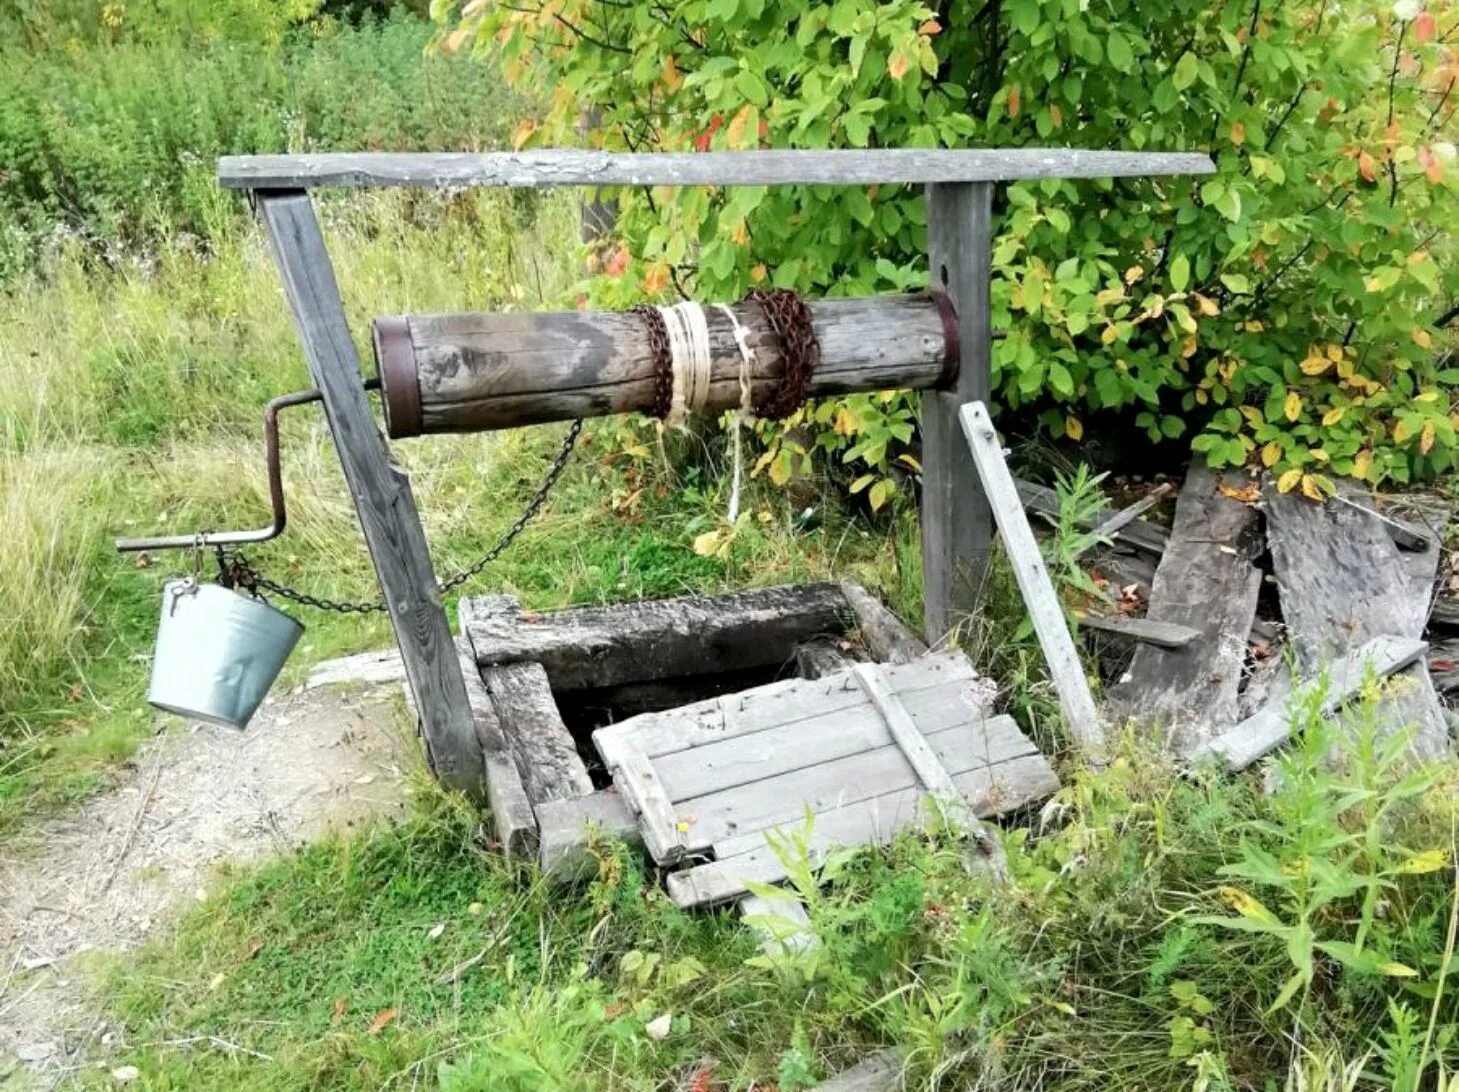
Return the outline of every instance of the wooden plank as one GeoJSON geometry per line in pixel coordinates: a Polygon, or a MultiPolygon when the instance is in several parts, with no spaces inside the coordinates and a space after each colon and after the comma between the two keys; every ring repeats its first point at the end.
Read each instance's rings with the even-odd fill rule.
{"type": "Polygon", "coordinates": [[[1459,632],[1459,599],[1445,597],[1437,599],[1432,603],[1429,623],[1432,627],[1449,632],[1459,632]]]}
{"type": "Polygon", "coordinates": [[[1190,756],[1197,759],[1212,756],[1219,757],[1230,771],[1241,771],[1289,739],[1292,707],[1302,704],[1314,689],[1325,688],[1321,709],[1325,717],[1357,697],[1370,670],[1378,677],[1388,676],[1418,661],[1429,648],[1423,640],[1385,635],[1373,639],[1331,664],[1324,677],[1312,678],[1298,686],[1296,695],[1290,693],[1279,696],[1232,729],[1203,744],[1190,756]]]}
{"type": "Polygon", "coordinates": [[[1092,529],[1092,533],[1099,538],[1112,540],[1126,529],[1136,523],[1139,517],[1159,504],[1169,495],[1173,488],[1169,482],[1164,482],[1154,488],[1141,499],[1106,518],[1092,529]]]}
{"type": "Polygon", "coordinates": [[[530,799],[534,805],[551,800],[569,799],[591,793],[594,787],[574,741],[560,715],[545,673],[540,664],[529,661],[481,668],[480,673],[530,799]]]}
{"type": "Polygon", "coordinates": [[[538,821],[495,708],[477,669],[468,644],[462,637],[455,640],[458,662],[461,667],[475,734],[484,759],[486,797],[496,838],[509,858],[529,857],[536,852],[538,843],[538,821]]]}
{"type": "MultiPolygon", "coordinates": [[[[1137,518],[1116,526],[1107,533],[1118,542],[1157,556],[1162,554],[1169,537],[1169,530],[1158,524],[1137,518]]],[[[1047,486],[1021,479],[1015,479],[1019,496],[1026,509],[1053,525],[1058,525],[1060,506],[1057,490],[1047,486]]],[[[1081,521],[1079,530],[1093,531],[1110,523],[1122,513],[1112,512],[1108,504],[1104,503],[1097,510],[1097,518],[1081,521]]]]}
{"type": "MultiPolygon", "coordinates": [[[[645,714],[594,731],[593,741],[604,761],[610,761],[614,748],[628,742],[651,757],[682,751],[866,705],[867,698],[850,678],[843,674],[816,680],[790,679],[656,713],[645,714]]],[[[962,686],[959,697],[986,712],[987,691],[964,652],[933,653],[913,663],[886,666],[888,683],[910,703],[921,690],[939,687],[950,678],[962,686]]]]}
{"type": "Polygon", "coordinates": [[[1079,618],[1080,627],[1110,633],[1139,642],[1169,649],[1179,649],[1187,647],[1201,636],[1200,631],[1192,627],[1169,622],[1118,615],[1098,615],[1088,614],[1079,618]]]}
{"type": "MultiPolygon", "coordinates": [[[[906,827],[936,818],[936,809],[929,807],[927,793],[919,786],[910,786],[872,798],[837,806],[815,813],[808,844],[813,860],[820,860],[830,849],[867,844],[884,844],[906,827]]],[[[713,905],[741,897],[746,879],[775,884],[786,879],[783,864],[765,842],[765,829],[715,845],[721,859],[667,876],[666,881],[671,898],[681,907],[713,905]]],[[[1026,807],[1058,790],[1059,781],[1042,755],[1033,754],[990,766],[981,766],[953,776],[959,792],[973,815],[985,818],[1026,807]]],[[[804,814],[783,819],[781,825],[797,826],[804,814]]]]}
{"type": "Polygon", "coordinates": [[[956,307],[960,365],[952,389],[923,392],[919,403],[922,440],[922,488],[920,496],[920,520],[923,566],[924,636],[929,644],[937,647],[977,609],[991,546],[992,517],[968,450],[959,433],[958,411],[964,403],[991,398],[991,308],[992,186],[986,182],[929,186],[926,193],[928,247],[932,287],[945,291],[956,307]]]}
{"type": "Polygon", "coordinates": [[[479,800],[484,794],[485,769],[449,628],[407,475],[393,464],[366,401],[359,365],[325,244],[309,196],[296,192],[258,193],[257,206],[267,232],[314,384],[322,393],[328,423],[390,615],[408,681],[419,711],[431,767],[442,782],[479,800]]]}
{"type": "MultiPolygon", "coordinates": [[[[1281,494],[1269,487],[1265,503],[1269,541],[1281,607],[1300,675],[1313,675],[1326,663],[1381,635],[1421,638],[1427,622],[1438,551],[1401,555],[1382,523],[1360,505],[1316,504],[1296,494],[1281,494]]],[[[1450,753],[1449,733],[1441,705],[1425,666],[1417,663],[1406,672],[1413,684],[1383,701],[1379,714],[1396,729],[1414,728],[1413,751],[1422,758],[1450,753]]]]}
{"type": "Polygon", "coordinates": [[[1255,617],[1261,574],[1252,561],[1261,552],[1256,509],[1219,493],[1217,476],[1198,460],[1190,468],[1176,504],[1174,527],[1155,576],[1146,615],[1149,619],[1196,629],[1199,638],[1177,649],[1141,644],[1136,650],[1127,674],[1109,693],[1110,706],[1117,714],[1163,727],[1176,753],[1188,753],[1237,723],[1238,697],[1248,638],[1255,617]]]}
{"type": "Polygon", "coordinates": [[[808,680],[814,680],[846,670],[854,661],[842,651],[837,642],[824,638],[800,644],[796,651],[796,668],[799,676],[808,680]]]}
{"type": "Polygon", "coordinates": [[[883,720],[892,738],[916,773],[921,784],[933,793],[948,799],[957,795],[951,777],[929,745],[921,730],[899,698],[890,688],[877,665],[863,662],[852,667],[852,674],[868,696],[883,720]]]}
{"type": "Polygon", "coordinates": [[[468,621],[467,630],[479,663],[484,666],[526,660],[542,663],[555,690],[571,690],[792,663],[797,645],[820,636],[842,634],[850,627],[849,611],[838,587],[831,583],[763,588],[717,596],[694,596],[569,609],[539,614],[498,612],[468,621]]]}
{"type": "Polygon", "coordinates": [[[902,1063],[893,1051],[883,1051],[872,1055],[816,1086],[811,1092],[893,1092],[901,1087],[902,1063]]]}
{"type": "Polygon", "coordinates": [[[257,189],[393,186],[444,187],[478,186],[545,187],[574,185],[633,186],[924,183],[991,182],[1023,179],[1144,177],[1211,173],[1215,167],[1207,156],[1195,153],[1016,148],[982,149],[771,150],[698,153],[618,153],[563,149],[515,152],[463,153],[349,153],[225,156],[218,161],[218,180],[224,188],[257,189]]]}
{"type": "MultiPolygon", "coordinates": [[[[669,798],[677,802],[745,785],[895,743],[882,714],[863,693],[857,705],[805,716],[792,702],[782,702],[788,721],[756,732],[729,736],[707,744],[660,755],[653,762],[669,798]]],[[[900,696],[918,731],[928,734],[955,728],[981,732],[986,718],[983,709],[965,693],[967,687],[953,678],[940,685],[900,696]]]]}
{"type": "Polygon", "coordinates": [[[707,850],[710,844],[694,829],[680,830],[680,820],[649,759],[641,753],[626,749],[610,768],[615,784],[638,818],[646,850],[656,863],[669,864],[677,862],[687,854],[707,850]]]}
{"type": "Polygon", "coordinates": [[[1102,747],[1105,738],[1084,671],[1059,602],[1008,469],[986,406],[979,401],[961,408],[961,424],[980,480],[992,508],[1007,556],[1045,656],[1070,736],[1079,748],[1089,753],[1102,747]]]}
{"type": "Polygon", "coordinates": [[[598,862],[588,851],[592,837],[599,835],[617,840],[636,850],[642,850],[642,839],[637,816],[619,791],[608,789],[571,799],[546,802],[535,809],[539,830],[539,866],[544,876],[553,882],[568,883],[588,879],[596,875],[598,862]]]}
{"type": "MultiPolygon", "coordinates": [[[[643,318],[627,312],[586,310],[554,313],[532,312],[465,313],[392,316],[374,321],[374,352],[382,384],[387,428],[392,437],[475,431],[652,409],[656,396],[656,361],[643,318]]],[[[921,293],[807,301],[820,353],[807,393],[814,398],[859,391],[932,388],[957,366],[956,347],[949,354],[943,310],[947,303],[921,293]]],[[[720,307],[705,306],[711,359],[707,411],[731,409],[739,406],[742,361],[733,323],[720,307]]],[[[757,406],[768,400],[783,379],[782,341],[772,332],[760,304],[743,301],[727,305],[745,332],[755,360],[751,384],[757,406]]]]}
{"type": "MultiPolygon", "coordinates": [[[[723,841],[799,819],[808,810],[816,813],[902,789],[916,789],[926,796],[927,791],[899,746],[893,744],[673,803],[675,815],[691,829],[685,836],[692,846],[712,847],[723,854],[723,841]]],[[[1037,748],[1020,732],[1011,717],[999,716],[984,722],[980,731],[960,726],[932,733],[926,738],[932,750],[955,780],[960,773],[1037,754],[1037,748]]]]}
{"type": "Polygon", "coordinates": [[[859,584],[848,581],[839,585],[856,619],[856,625],[864,645],[874,659],[882,663],[899,664],[914,661],[927,653],[927,644],[914,634],[889,607],[859,584]]]}

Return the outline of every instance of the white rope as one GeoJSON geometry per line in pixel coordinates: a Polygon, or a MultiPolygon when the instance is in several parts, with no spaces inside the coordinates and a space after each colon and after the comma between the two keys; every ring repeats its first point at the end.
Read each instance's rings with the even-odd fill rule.
{"type": "Polygon", "coordinates": [[[710,389],[712,359],[707,320],[702,306],[694,301],[686,301],[667,307],[658,307],[668,335],[672,378],[670,408],[666,423],[672,427],[682,427],[687,414],[702,408],[707,403],[710,389]]]}
{"type": "Polygon", "coordinates": [[[732,489],[727,517],[731,526],[736,522],[740,508],[743,458],[740,433],[741,425],[753,420],[753,403],[752,380],[755,357],[753,348],[749,345],[747,333],[731,309],[722,303],[716,305],[729,319],[740,355],[739,381],[740,403],[732,418],[732,444],[733,464],[732,489]]]}

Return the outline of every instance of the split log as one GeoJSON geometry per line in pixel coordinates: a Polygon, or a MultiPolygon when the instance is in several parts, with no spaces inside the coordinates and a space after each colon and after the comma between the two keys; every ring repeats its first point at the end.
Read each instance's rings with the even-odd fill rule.
{"type": "Polygon", "coordinates": [[[841,590],[855,617],[862,641],[875,660],[886,663],[909,663],[926,654],[928,650],[925,642],[913,633],[889,607],[859,584],[847,581],[841,584],[841,590]]]}
{"type": "Polygon", "coordinates": [[[1199,637],[1183,647],[1172,649],[1143,644],[1137,648],[1127,675],[1110,691],[1111,705],[1119,714],[1166,728],[1174,751],[1187,753],[1236,723],[1241,675],[1247,641],[1255,615],[1261,575],[1252,560],[1260,553],[1256,510],[1219,492],[1216,476],[1200,461],[1192,464],[1176,504],[1174,525],[1154,579],[1146,617],[1196,629],[1199,637]]]}
{"type": "MultiPolygon", "coordinates": [[[[374,322],[374,343],[389,436],[399,438],[431,433],[479,431],[578,418],[650,410],[656,398],[655,364],[644,320],[632,313],[600,311],[556,313],[468,313],[386,317],[374,322]]],[[[887,389],[923,389],[946,385],[958,370],[956,319],[945,296],[925,294],[833,299],[808,302],[821,353],[807,392],[813,397],[887,389]]],[[[720,307],[705,307],[712,357],[708,410],[731,410],[740,404],[741,355],[729,315],[720,307]]],[[[780,340],[769,328],[763,309],[753,301],[727,305],[743,328],[755,355],[752,383],[756,405],[770,399],[785,371],[780,340]]]]}
{"type": "Polygon", "coordinates": [[[481,676],[509,745],[523,784],[533,805],[591,794],[592,782],[572,737],[562,720],[542,666],[534,661],[482,667],[481,676]]]}
{"type": "Polygon", "coordinates": [[[771,587],[712,597],[696,596],[567,609],[548,613],[470,610],[466,627],[478,663],[484,667],[527,660],[543,665],[554,691],[584,689],[793,663],[797,646],[818,636],[845,634],[850,624],[847,602],[836,584],[812,584],[771,587]]]}
{"type": "MultiPolygon", "coordinates": [[[[1401,555],[1384,523],[1357,503],[1315,504],[1296,494],[1281,494],[1271,489],[1265,504],[1270,548],[1284,620],[1291,638],[1299,672],[1306,678],[1320,670],[1324,663],[1342,657],[1368,641],[1386,635],[1407,638],[1421,638],[1427,622],[1438,558],[1438,550],[1401,555]]],[[[1413,749],[1420,757],[1434,757],[1449,751],[1448,727],[1427,669],[1420,662],[1403,673],[1414,684],[1385,699],[1379,714],[1396,729],[1414,727],[1413,749]]]]}

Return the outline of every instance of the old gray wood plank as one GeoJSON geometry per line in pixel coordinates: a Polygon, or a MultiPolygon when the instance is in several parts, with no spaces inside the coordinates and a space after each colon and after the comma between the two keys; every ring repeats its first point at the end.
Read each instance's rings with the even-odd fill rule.
{"type": "MultiPolygon", "coordinates": [[[[1360,505],[1316,504],[1294,493],[1284,494],[1268,488],[1265,506],[1269,541],[1281,607],[1300,675],[1312,675],[1324,664],[1381,635],[1420,638],[1426,626],[1439,551],[1400,555],[1385,526],[1360,505]]],[[[1413,752],[1424,758],[1449,753],[1448,727],[1426,666],[1417,663],[1404,673],[1414,684],[1382,702],[1380,714],[1395,730],[1413,728],[1413,752]]]]}
{"type": "Polygon", "coordinates": [[[929,745],[920,728],[898,696],[889,686],[877,664],[861,663],[850,669],[855,679],[871,700],[895,743],[914,770],[921,784],[931,792],[948,799],[956,794],[951,777],[929,745]]]}
{"type": "MultiPolygon", "coordinates": [[[[690,828],[686,838],[695,846],[714,846],[719,853],[726,839],[794,821],[808,810],[815,813],[901,789],[919,788],[924,795],[928,792],[899,746],[893,744],[674,803],[676,816],[690,828]]],[[[984,721],[980,731],[961,726],[934,732],[927,736],[928,745],[954,778],[970,770],[1038,753],[1009,717],[1001,716],[984,721]]]]}
{"type": "Polygon", "coordinates": [[[484,765],[455,651],[408,477],[393,464],[367,404],[356,353],[325,244],[308,194],[296,192],[258,193],[258,210],[266,229],[312,378],[322,394],[329,426],[385,599],[420,716],[430,765],[443,783],[479,799],[484,793],[484,765]]]}
{"type": "Polygon", "coordinates": [[[538,850],[538,821],[495,708],[481,678],[467,642],[461,637],[455,640],[458,663],[461,667],[475,734],[483,756],[486,797],[496,838],[509,858],[529,857],[538,850]]]}
{"type": "Polygon", "coordinates": [[[836,641],[826,638],[821,638],[799,645],[796,651],[796,662],[797,674],[803,679],[814,680],[846,670],[853,661],[847,654],[843,652],[836,641]]]}
{"type": "MultiPolygon", "coordinates": [[[[807,715],[792,699],[780,703],[787,721],[752,733],[731,735],[703,745],[658,755],[654,765],[671,800],[681,801],[751,783],[895,743],[881,712],[859,691],[857,704],[807,715]]],[[[961,682],[952,678],[942,684],[901,694],[900,699],[923,735],[961,726],[968,731],[981,730],[986,714],[961,682]]]]}
{"type": "MultiPolygon", "coordinates": [[[[382,382],[388,432],[392,438],[446,432],[466,432],[652,409],[656,394],[655,361],[643,320],[630,312],[574,311],[559,313],[525,312],[471,313],[396,316],[375,320],[374,352],[382,382]]],[[[820,351],[808,391],[812,398],[860,391],[931,387],[941,382],[949,367],[944,324],[937,304],[925,293],[890,296],[827,299],[808,303],[820,351]]],[[[727,410],[739,406],[741,358],[732,321],[719,307],[705,307],[712,358],[707,410],[727,410]]],[[[768,399],[783,378],[782,346],[757,302],[730,303],[755,356],[752,384],[756,405],[768,399]]]]}
{"type": "Polygon", "coordinates": [[[626,748],[609,768],[615,784],[638,818],[645,847],[652,859],[660,865],[675,863],[688,854],[706,851],[710,845],[699,829],[695,829],[687,820],[682,822],[659,779],[650,758],[637,751],[626,748]]]}
{"type": "Polygon", "coordinates": [[[1119,715],[1162,727],[1176,753],[1187,753],[1237,723],[1238,697],[1248,638],[1254,619],[1262,574],[1252,562],[1261,551],[1256,510],[1219,492],[1217,476],[1198,459],[1190,468],[1176,503],[1174,527],[1154,579],[1147,611],[1148,619],[1190,627],[1200,632],[1199,638],[1177,649],[1140,644],[1125,677],[1109,693],[1110,707],[1119,715]]]}
{"type": "Polygon", "coordinates": [[[816,1086],[811,1092],[891,1092],[901,1087],[902,1063],[894,1051],[882,1051],[868,1057],[816,1086]]]}
{"type": "Polygon", "coordinates": [[[857,629],[866,648],[876,661],[892,664],[908,663],[926,654],[928,650],[925,642],[914,634],[888,606],[861,585],[848,581],[839,585],[855,617],[857,629]]]}
{"type": "MultiPolygon", "coordinates": [[[[812,718],[833,714],[865,705],[867,698],[846,675],[837,675],[816,680],[790,679],[660,712],[644,714],[594,731],[593,741],[603,759],[610,762],[614,747],[628,740],[651,757],[699,747],[812,718]]],[[[910,703],[918,692],[953,680],[960,685],[959,698],[986,712],[987,690],[965,654],[958,651],[931,654],[913,663],[886,666],[889,684],[910,703]]]]}
{"type": "Polygon", "coordinates": [[[484,666],[530,659],[543,665],[555,690],[571,690],[792,663],[797,645],[819,636],[843,634],[850,627],[849,611],[838,587],[830,583],[763,588],[717,596],[696,596],[624,603],[610,606],[576,607],[556,612],[507,614],[499,612],[471,619],[466,627],[479,663],[484,666]]]}
{"type": "Polygon", "coordinates": [[[535,809],[539,830],[539,866],[545,877],[554,882],[568,883],[591,878],[596,874],[597,862],[588,850],[592,837],[599,835],[620,841],[632,849],[642,849],[642,839],[637,816],[619,791],[610,788],[575,798],[545,802],[535,809]]]}
{"type": "Polygon", "coordinates": [[[1390,675],[1418,661],[1428,649],[1426,643],[1417,639],[1385,635],[1374,638],[1329,665],[1324,677],[1309,678],[1298,686],[1296,692],[1280,695],[1235,727],[1201,745],[1191,756],[1197,759],[1215,755],[1232,771],[1242,770],[1289,739],[1291,709],[1316,689],[1323,688],[1322,714],[1329,715],[1358,696],[1370,669],[1378,678],[1390,675]]]}
{"type": "Polygon", "coordinates": [[[1105,737],[1082,664],[1072,640],[1065,617],[1005,461],[988,411],[981,401],[962,407],[961,424],[979,477],[995,515],[995,520],[1021,593],[1028,608],[1056,690],[1068,732],[1077,746],[1088,753],[1102,748],[1105,737]]]}
{"type": "Polygon", "coordinates": [[[922,439],[922,483],[920,513],[924,600],[923,634],[929,645],[939,645],[977,610],[991,546],[992,517],[969,451],[960,434],[958,414],[962,404],[991,397],[991,310],[992,186],[987,183],[962,183],[951,185],[929,185],[925,196],[931,287],[945,291],[956,308],[961,363],[952,388],[924,392],[919,402],[922,439]]]}
{"type": "Polygon", "coordinates": [[[567,799],[592,793],[593,787],[587,769],[566,726],[563,722],[543,667],[533,661],[483,667],[480,673],[509,745],[523,783],[534,805],[550,800],[567,799]]]}
{"type": "Polygon", "coordinates": [[[615,153],[572,149],[476,153],[334,153],[303,155],[221,156],[218,166],[219,183],[226,188],[263,189],[381,186],[457,187],[462,186],[550,187],[571,185],[616,186],[831,184],[998,182],[1022,179],[1132,177],[1211,173],[1215,167],[1207,156],[1195,153],[1018,148],[992,149],[761,150],[700,153],[615,153]]]}
{"type": "Polygon", "coordinates": [[[1434,628],[1443,630],[1447,632],[1459,632],[1459,599],[1445,597],[1437,599],[1432,603],[1429,624],[1434,628]]]}
{"type": "MultiPolygon", "coordinates": [[[[1170,532],[1160,524],[1136,518],[1115,526],[1113,530],[1104,532],[1118,542],[1157,556],[1163,553],[1170,532]]],[[[1058,524],[1060,505],[1057,490],[1025,479],[1016,479],[1016,486],[1021,500],[1027,510],[1052,524],[1058,524]]],[[[1098,519],[1086,521],[1079,526],[1081,530],[1092,531],[1108,524],[1122,513],[1113,511],[1107,503],[1100,506],[1098,519]]]]}
{"type": "MultiPolygon", "coordinates": [[[[923,787],[909,786],[875,797],[835,806],[814,814],[808,846],[814,862],[831,849],[866,844],[884,844],[906,827],[938,818],[923,787]]],[[[719,860],[669,875],[665,880],[674,903],[683,907],[713,905],[741,897],[745,879],[774,884],[786,879],[784,867],[776,853],[766,843],[766,829],[715,844],[719,860]]],[[[981,765],[954,776],[954,782],[973,815],[987,818],[1027,806],[1056,792],[1060,783],[1045,758],[1036,753],[989,766],[981,765]]],[[[776,826],[798,827],[804,816],[789,816],[776,826]]]]}
{"type": "Polygon", "coordinates": [[[1132,525],[1146,512],[1158,505],[1171,493],[1173,488],[1168,481],[1158,485],[1138,501],[1110,515],[1092,529],[1092,533],[1099,538],[1112,540],[1132,525]]]}
{"type": "Polygon", "coordinates": [[[1192,627],[1170,622],[1119,615],[1103,615],[1087,614],[1078,619],[1080,627],[1115,634],[1136,641],[1170,649],[1186,648],[1201,636],[1200,631],[1192,627]]]}

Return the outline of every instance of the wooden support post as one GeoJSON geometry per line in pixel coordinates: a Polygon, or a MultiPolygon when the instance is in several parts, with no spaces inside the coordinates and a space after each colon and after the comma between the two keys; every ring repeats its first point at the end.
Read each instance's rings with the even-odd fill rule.
{"type": "Polygon", "coordinates": [[[322,394],[326,416],[388,608],[425,737],[430,764],[441,781],[480,800],[483,792],[484,766],[457,657],[407,475],[394,465],[370,411],[334,273],[310,198],[300,190],[256,192],[257,207],[267,232],[313,380],[322,394]]]}
{"type": "Polygon", "coordinates": [[[976,608],[992,535],[991,514],[959,423],[959,408],[970,401],[988,402],[991,392],[991,313],[992,183],[929,184],[926,191],[931,287],[945,291],[956,307],[960,362],[958,375],[952,390],[925,391],[921,397],[922,456],[923,476],[921,518],[924,595],[924,634],[929,644],[937,645],[976,608]]]}

